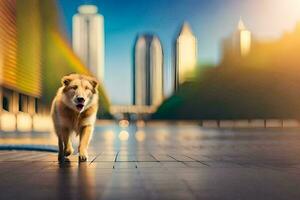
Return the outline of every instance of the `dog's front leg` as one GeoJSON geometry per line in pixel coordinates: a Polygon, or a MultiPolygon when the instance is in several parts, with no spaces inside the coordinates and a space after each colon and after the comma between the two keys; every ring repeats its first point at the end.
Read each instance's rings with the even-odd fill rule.
{"type": "Polygon", "coordinates": [[[87,126],[83,126],[80,131],[80,136],[79,153],[79,160],[80,162],[84,162],[87,161],[88,157],[87,150],[92,134],[93,130],[93,127],[90,125],[85,125],[87,126]]]}
{"type": "Polygon", "coordinates": [[[61,135],[58,135],[58,145],[59,149],[58,156],[58,161],[64,161],[64,152],[63,148],[64,150],[63,140],[61,135]]]}
{"type": "Polygon", "coordinates": [[[64,147],[63,132],[63,128],[62,128],[59,126],[54,126],[56,135],[57,135],[58,139],[58,147],[59,147],[58,151],[59,149],[58,154],[58,161],[64,161],[64,147]]]}
{"type": "Polygon", "coordinates": [[[70,130],[66,129],[63,135],[64,149],[64,156],[67,157],[68,157],[68,156],[73,154],[74,150],[72,146],[71,140],[70,136],[71,134],[70,130]]]}
{"type": "Polygon", "coordinates": [[[69,139],[70,133],[69,129],[64,127],[56,127],[56,133],[58,137],[58,143],[59,149],[58,160],[60,161],[64,161],[66,155],[66,152],[71,150],[70,147],[72,148],[72,146],[69,139]]]}

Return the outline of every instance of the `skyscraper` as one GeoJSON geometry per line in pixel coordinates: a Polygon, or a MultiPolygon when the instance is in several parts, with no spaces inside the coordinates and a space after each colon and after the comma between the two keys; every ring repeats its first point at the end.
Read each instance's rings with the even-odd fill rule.
{"type": "Polygon", "coordinates": [[[194,35],[188,23],[186,21],[182,26],[179,34],[177,38],[176,37],[175,50],[175,72],[174,85],[174,89],[177,90],[179,85],[186,81],[191,80],[194,76],[194,72],[197,62],[197,39],[194,35]]]}
{"type": "Polygon", "coordinates": [[[238,25],[237,31],[234,36],[233,38],[233,42],[234,48],[239,55],[243,57],[244,56],[248,55],[251,49],[251,32],[248,30],[247,29],[242,20],[243,19],[240,19],[238,25]]]}
{"type": "Polygon", "coordinates": [[[73,16],[73,48],[75,52],[80,58],[82,61],[89,69],[100,81],[104,81],[104,47],[105,43],[104,36],[104,20],[103,16],[98,13],[98,8],[93,5],[83,5],[78,8],[78,13],[73,16]]]}
{"type": "Polygon", "coordinates": [[[252,44],[252,39],[251,32],[247,29],[242,20],[241,18],[238,23],[237,29],[234,32],[230,37],[226,38],[223,42],[223,53],[222,62],[237,60],[239,60],[244,57],[248,55],[250,53],[252,44]]]}
{"type": "Polygon", "coordinates": [[[145,34],[137,37],[134,49],[134,53],[133,80],[133,104],[140,105],[159,106],[163,99],[163,52],[161,44],[159,39],[157,36],[150,34],[145,34]]]}

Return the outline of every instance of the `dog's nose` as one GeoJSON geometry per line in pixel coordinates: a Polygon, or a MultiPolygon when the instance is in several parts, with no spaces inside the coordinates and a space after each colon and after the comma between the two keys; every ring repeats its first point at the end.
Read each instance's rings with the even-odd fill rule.
{"type": "Polygon", "coordinates": [[[77,99],[76,99],[78,103],[84,103],[85,101],[86,100],[82,97],[77,97],[77,99]]]}

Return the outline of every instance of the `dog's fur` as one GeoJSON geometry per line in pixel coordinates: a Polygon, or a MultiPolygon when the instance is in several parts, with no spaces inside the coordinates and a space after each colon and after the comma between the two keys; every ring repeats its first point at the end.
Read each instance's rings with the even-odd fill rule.
{"type": "Polygon", "coordinates": [[[68,156],[74,152],[70,138],[71,135],[74,131],[80,138],[78,150],[79,154],[79,161],[85,161],[88,159],[87,150],[94,128],[98,106],[98,81],[94,78],[89,76],[77,74],[71,74],[63,77],[62,80],[62,86],[58,90],[56,95],[52,103],[51,114],[53,120],[55,131],[58,137],[59,152],[58,157],[59,161],[63,161],[68,156]]]}

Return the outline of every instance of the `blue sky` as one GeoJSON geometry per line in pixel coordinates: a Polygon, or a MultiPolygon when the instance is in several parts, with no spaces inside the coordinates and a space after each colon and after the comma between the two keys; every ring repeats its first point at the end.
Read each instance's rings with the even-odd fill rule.
{"type": "Polygon", "coordinates": [[[105,22],[105,87],[110,99],[113,104],[130,104],[132,91],[132,52],[135,38],[138,33],[155,33],[160,37],[165,55],[165,93],[169,94],[172,86],[171,81],[171,72],[172,65],[171,58],[174,39],[183,21],[189,22],[198,40],[199,63],[203,64],[208,63],[217,63],[220,57],[221,44],[222,40],[234,31],[241,16],[245,22],[246,26],[252,31],[255,37],[266,40],[277,38],[285,31],[291,31],[300,18],[300,14],[299,10],[300,4],[299,0],[194,0],[106,0],[57,0],[61,12],[62,22],[65,27],[67,35],[71,42],[72,21],[72,17],[77,11],[78,6],[84,4],[92,4],[97,5],[100,13],[104,16],[105,22]]]}

